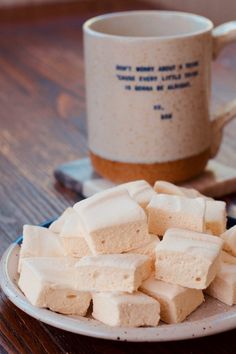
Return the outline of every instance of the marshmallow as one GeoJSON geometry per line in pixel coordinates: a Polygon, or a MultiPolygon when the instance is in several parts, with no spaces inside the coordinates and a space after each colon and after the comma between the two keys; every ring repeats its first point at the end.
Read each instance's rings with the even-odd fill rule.
{"type": "Polygon", "coordinates": [[[20,272],[22,259],[30,257],[61,257],[65,256],[65,252],[61,241],[59,236],[48,229],[43,227],[30,225],[24,225],[23,230],[23,240],[20,251],[18,267],[18,271],[20,272]]]}
{"type": "MultiPolygon", "coordinates": [[[[196,198],[200,197],[204,198],[206,202],[205,217],[205,228],[206,232],[218,236],[225,231],[226,227],[226,203],[222,201],[216,201],[211,198],[205,196],[200,193],[196,190],[177,186],[169,182],[163,181],[157,181],[154,186],[154,190],[158,193],[174,195],[191,198],[196,198]]],[[[194,231],[199,231],[198,229],[194,231]]]]}
{"type": "Polygon", "coordinates": [[[158,300],[160,304],[161,308],[160,317],[161,315],[161,320],[167,323],[177,323],[181,322],[201,304],[204,300],[203,294],[201,290],[185,288],[181,286],[174,284],[167,283],[159,280],[156,280],[153,275],[143,282],[140,288],[141,291],[150,296],[158,300]]]}
{"type": "Polygon", "coordinates": [[[204,232],[204,221],[205,207],[206,201],[202,198],[197,198],[193,199],[172,195],[158,194],[153,197],[147,208],[148,214],[148,222],[149,232],[162,236],[168,228],[176,227],[186,229],[199,232],[204,232]]]}
{"type": "Polygon", "coordinates": [[[72,212],[73,214],[73,209],[72,207],[68,207],[54,222],[53,221],[49,227],[49,230],[55,233],[60,233],[63,226],[68,217],[72,212]]]}
{"type": "Polygon", "coordinates": [[[217,274],[215,278],[208,288],[206,289],[206,293],[211,296],[230,306],[234,304],[236,304],[236,265],[232,264],[224,263],[222,261],[220,269],[217,274]]]}
{"type": "Polygon", "coordinates": [[[226,229],[226,221],[227,223],[226,214],[226,203],[222,201],[208,200],[206,201],[205,220],[205,228],[206,230],[210,230],[213,235],[217,235],[218,236],[222,234],[226,229]]]}
{"type": "Polygon", "coordinates": [[[157,326],[159,322],[160,316],[160,306],[158,301],[140,292],[136,292],[132,294],[122,293],[100,293],[93,293],[93,312],[92,314],[94,318],[108,325],[113,326],[135,327],[144,326],[157,326]]]}
{"type": "Polygon", "coordinates": [[[221,237],[224,241],[224,244],[223,249],[228,252],[234,256],[236,256],[236,226],[233,226],[221,235],[221,237]]]}
{"type": "Polygon", "coordinates": [[[77,257],[79,258],[87,255],[91,255],[92,254],[89,248],[86,240],[83,234],[83,230],[82,229],[81,224],[78,213],[73,209],[71,210],[73,210],[67,218],[62,227],[60,234],[61,239],[65,249],[67,256],[77,257]]]}
{"type": "Polygon", "coordinates": [[[48,308],[59,313],[75,315],[85,316],[91,300],[91,295],[87,292],[78,292],[74,287],[75,267],[74,269],[75,260],[66,258],[51,258],[44,257],[40,258],[28,258],[23,260],[22,264],[22,268],[18,284],[20,288],[30,302],[35,306],[44,308],[48,308]]]}
{"type": "Polygon", "coordinates": [[[153,189],[149,183],[143,180],[138,180],[119,185],[117,188],[121,187],[126,189],[132,198],[133,199],[144,209],[146,209],[147,205],[148,205],[152,198],[156,193],[153,189]]]}
{"type": "Polygon", "coordinates": [[[214,278],[220,266],[220,253],[223,242],[219,237],[178,229],[169,229],[165,234],[163,240],[156,246],[156,253],[155,276],[157,279],[190,288],[203,289],[207,287],[214,278]]]}
{"type": "Polygon", "coordinates": [[[156,181],[154,187],[155,192],[161,194],[166,194],[173,195],[184,196],[190,198],[194,198],[201,197],[207,200],[211,200],[211,198],[205,196],[199,192],[195,189],[188,188],[176,186],[176,185],[169,182],[163,181],[156,181]]]}
{"type": "Polygon", "coordinates": [[[224,251],[221,251],[221,258],[222,262],[228,263],[231,264],[236,264],[236,257],[233,256],[224,251]]]}
{"type": "Polygon", "coordinates": [[[75,204],[74,208],[78,212],[83,230],[85,238],[93,254],[119,253],[128,251],[143,245],[146,242],[148,242],[149,238],[147,223],[147,217],[143,209],[131,198],[126,190],[116,188],[98,193],[87,199],[75,204]]]}
{"type": "Polygon", "coordinates": [[[75,282],[77,290],[90,291],[119,291],[132,292],[138,289],[143,280],[147,278],[151,271],[151,262],[147,256],[135,254],[114,254],[110,255],[89,256],[81,258],[76,264],[76,275],[75,282]]]}

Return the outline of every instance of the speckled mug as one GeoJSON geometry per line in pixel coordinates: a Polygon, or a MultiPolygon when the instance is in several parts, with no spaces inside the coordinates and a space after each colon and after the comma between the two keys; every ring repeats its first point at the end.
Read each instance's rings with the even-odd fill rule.
{"type": "Polygon", "coordinates": [[[153,184],[158,178],[175,182],[185,181],[201,173],[210,157],[215,155],[220,144],[223,125],[236,115],[236,101],[230,103],[212,122],[209,112],[212,57],[226,44],[236,39],[236,22],[227,23],[214,29],[212,23],[209,19],[189,13],[162,11],[132,11],[102,15],[89,20],[83,25],[84,33],[87,103],[88,133],[90,156],[95,170],[105,177],[115,182],[123,182],[142,178],[153,184]]]}

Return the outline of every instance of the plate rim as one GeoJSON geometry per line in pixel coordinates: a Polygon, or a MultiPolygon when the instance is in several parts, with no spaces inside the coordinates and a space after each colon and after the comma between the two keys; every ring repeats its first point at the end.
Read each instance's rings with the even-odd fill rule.
{"type": "Polygon", "coordinates": [[[97,325],[91,324],[90,320],[85,318],[76,317],[59,314],[46,309],[38,308],[30,304],[13,281],[12,281],[8,272],[8,267],[10,258],[19,247],[18,243],[14,242],[7,248],[2,257],[0,263],[0,286],[7,297],[13,304],[32,317],[54,327],[74,333],[101,339],[112,340],[135,342],[155,342],[176,341],[203,337],[220,333],[236,328],[236,311],[222,314],[217,314],[209,317],[204,325],[204,320],[198,320],[194,322],[201,322],[201,325],[194,325],[197,327],[189,331],[189,322],[183,322],[178,324],[153,327],[130,328],[118,327],[110,327],[94,320],[97,325]],[[171,326],[175,326],[175,333],[168,337],[167,333],[171,330],[171,326]],[[210,326],[209,319],[212,319],[210,326]]]}

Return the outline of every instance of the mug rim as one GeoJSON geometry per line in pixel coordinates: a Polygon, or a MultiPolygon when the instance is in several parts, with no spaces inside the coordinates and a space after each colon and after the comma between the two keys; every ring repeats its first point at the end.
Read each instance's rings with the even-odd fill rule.
{"type": "Polygon", "coordinates": [[[212,21],[206,17],[197,14],[179,11],[157,10],[133,10],[131,11],[124,11],[109,13],[104,14],[93,17],[85,21],[83,25],[83,29],[84,33],[95,36],[105,38],[117,39],[128,40],[158,40],[162,41],[174,39],[176,40],[181,39],[194,37],[210,31],[213,29],[214,25],[212,21]],[[146,36],[135,36],[112,34],[108,33],[99,31],[92,28],[93,25],[99,22],[107,19],[121,17],[125,17],[131,15],[140,15],[143,14],[145,15],[152,14],[168,16],[170,15],[179,16],[184,16],[196,21],[197,20],[205,21],[206,27],[195,31],[190,33],[186,31],[186,33],[182,34],[177,34],[164,36],[160,35],[146,36]]]}

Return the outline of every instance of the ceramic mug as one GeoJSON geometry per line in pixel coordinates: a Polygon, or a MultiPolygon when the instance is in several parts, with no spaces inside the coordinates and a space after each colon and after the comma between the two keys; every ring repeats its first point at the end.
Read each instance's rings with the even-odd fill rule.
{"type": "Polygon", "coordinates": [[[153,184],[158,178],[174,182],[185,181],[201,173],[210,157],[215,155],[220,144],[223,126],[236,115],[236,101],[232,102],[212,121],[209,114],[211,77],[211,61],[225,45],[236,39],[236,22],[230,22],[215,28],[209,19],[194,14],[168,11],[130,11],[103,15],[88,20],[83,26],[84,38],[88,131],[88,138],[91,161],[96,171],[105,177],[115,182],[123,182],[136,179],[144,179],[153,184]]]}

